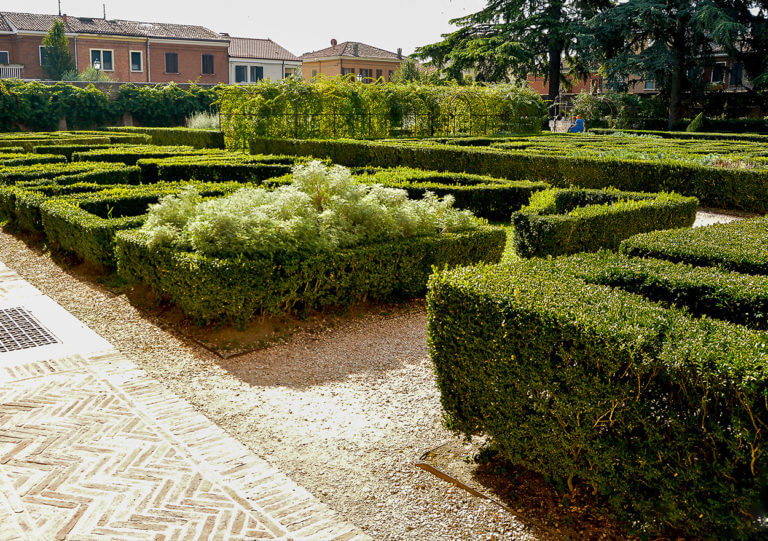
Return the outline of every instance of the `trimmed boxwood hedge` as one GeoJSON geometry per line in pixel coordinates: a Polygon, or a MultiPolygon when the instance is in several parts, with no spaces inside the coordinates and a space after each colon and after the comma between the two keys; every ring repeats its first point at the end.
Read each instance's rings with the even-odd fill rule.
{"type": "Polygon", "coordinates": [[[77,152],[72,153],[72,162],[86,161],[95,162],[118,162],[130,165],[135,165],[139,159],[146,158],[158,158],[173,157],[188,154],[194,154],[199,151],[190,146],[168,146],[146,145],[129,145],[125,146],[111,146],[106,148],[77,152]]]}
{"type": "Polygon", "coordinates": [[[39,164],[16,166],[6,166],[0,165],[0,186],[12,184],[20,182],[41,181],[53,179],[59,183],[92,182],[108,184],[140,183],[140,169],[135,166],[127,166],[121,163],[87,162],[79,162],[77,163],[65,163],[39,164]]]}
{"type": "Polygon", "coordinates": [[[45,133],[35,133],[19,135],[18,137],[8,137],[0,138],[0,147],[22,147],[25,152],[32,152],[35,146],[50,144],[109,144],[113,143],[108,135],[72,135],[67,132],[47,132],[45,133]]]}
{"type": "Polygon", "coordinates": [[[169,299],[191,317],[201,322],[224,320],[243,323],[258,314],[281,314],[334,305],[348,305],[357,300],[368,299],[384,300],[422,295],[433,266],[440,267],[499,261],[504,249],[506,236],[503,229],[485,226],[475,231],[409,238],[316,255],[308,258],[297,256],[278,262],[268,259],[217,259],[190,252],[150,246],[144,231],[121,231],[116,236],[116,249],[119,273],[131,282],[143,282],[158,294],[169,299]]]}
{"type": "Polygon", "coordinates": [[[671,229],[691,226],[695,221],[698,204],[697,199],[673,194],[654,194],[608,190],[566,189],[555,188],[535,193],[528,206],[513,214],[512,221],[514,228],[514,248],[521,257],[537,257],[597,251],[604,248],[617,250],[622,240],[639,233],[661,229],[671,229]]]}
{"type": "Polygon", "coordinates": [[[183,128],[161,128],[139,127],[111,127],[106,129],[111,132],[122,132],[130,134],[145,134],[150,136],[152,144],[157,145],[188,145],[197,148],[217,148],[222,149],[225,147],[223,134],[221,131],[183,128]]]}
{"type": "Polygon", "coordinates": [[[0,153],[0,167],[11,166],[21,166],[39,164],[62,163],[66,162],[66,158],[55,153],[45,154],[33,154],[22,152],[18,153],[0,153]]]}
{"type": "MultiPolygon", "coordinates": [[[[764,452],[768,411],[765,392],[768,385],[768,335],[754,329],[668,307],[621,288],[596,283],[605,271],[608,284],[621,279],[645,293],[619,261],[604,271],[605,262],[563,265],[564,258],[520,260],[509,265],[481,266],[437,273],[430,279],[428,298],[428,342],[448,425],[458,433],[490,435],[506,458],[514,463],[567,483],[584,483],[605,496],[617,515],[654,536],[671,527],[690,536],[743,539],[758,530],[768,488],[768,455],[764,452]],[[581,273],[598,277],[592,280],[577,276],[581,273]]],[[[732,289],[748,283],[741,277],[732,284],[713,273],[699,282],[726,302],[737,298],[732,289]]],[[[695,287],[695,275],[685,284],[683,269],[671,274],[682,304],[695,287]]],[[[665,269],[649,267],[645,274],[666,273],[665,269]]],[[[707,301],[695,307],[709,313],[707,301]]]]}
{"type": "Polygon", "coordinates": [[[698,228],[690,230],[660,231],[635,236],[622,242],[620,252],[633,256],[662,259],[702,266],[712,266],[734,271],[751,274],[768,275],[768,220],[764,216],[752,219],[698,228]]]}
{"type": "Polygon", "coordinates": [[[698,198],[703,205],[768,213],[768,170],[714,167],[673,160],[656,160],[622,159],[606,157],[579,157],[556,155],[539,155],[527,150],[509,151],[449,145],[381,142],[349,140],[299,140],[264,138],[252,138],[250,148],[253,153],[287,154],[328,158],[335,163],[353,167],[366,167],[375,166],[390,167],[405,166],[423,169],[470,173],[510,179],[542,180],[563,187],[573,186],[597,189],[611,187],[627,191],[658,192],[671,191],[698,198]]]}
{"type": "Polygon", "coordinates": [[[242,187],[239,183],[198,183],[184,182],[180,183],[160,183],[149,186],[116,187],[96,192],[47,199],[39,206],[43,229],[50,245],[56,248],[74,253],[79,257],[96,265],[107,268],[115,267],[114,250],[114,236],[117,231],[141,227],[146,220],[146,214],[150,204],[157,203],[162,196],[178,193],[193,184],[202,196],[216,196],[228,194],[242,187]]]}
{"type": "Polygon", "coordinates": [[[260,182],[266,179],[290,173],[294,164],[309,161],[305,158],[293,156],[254,156],[237,152],[216,152],[214,153],[198,154],[159,158],[147,158],[139,160],[137,164],[142,170],[142,177],[145,182],[154,182],[160,179],[168,181],[191,179],[199,179],[209,181],[223,181],[228,180],[246,182],[260,182]]]}
{"type": "Polygon", "coordinates": [[[450,195],[454,197],[456,208],[469,210],[477,216],[499,222],[508,222],[513,211],[518,210],[527,203],[534,192],[548,188],[546,182],[512,181],[477,175],[428,171],[407,168],[377,169],[366,169],[358,172],[357,178],[360,182],[381,184],[388,187],[398,188],[406,190],[411,198],[421,198],[427,190],[441,196],[450,195]]]}
{"type": "Polygon", "coordinates": [[[764,143],[768,143],[768,135],[760,134],[728,133],[717,133],[695,132],[679,131],[675,132],[656,130],[611,129],[605,128],[590,128],[589,133],[601,135],[609,135],[615,133],[623,133],[637,135],[653,135],[664,138],[673,139],[725,140],[744,141],[751,141],[764,143]]]}
{"type": "Polygon", "coordinates": [[[50,154],[59,155],[65,157],[67,161],[72,161],[72,155],[76,152],[81,152],[102,149],[106,149],[112,147],[112,144],[108,144],[48,144],[36,146],[33,148],[32,152],[38,154],[50,154]]]}
{"type": "Polygon", "coordinates": [[[24,153],[25,151],[23,147],[19,146],[11,146],[7,147],[4,147],[0,148],[0,155],[2,155],[8,153],[24,153]]]}

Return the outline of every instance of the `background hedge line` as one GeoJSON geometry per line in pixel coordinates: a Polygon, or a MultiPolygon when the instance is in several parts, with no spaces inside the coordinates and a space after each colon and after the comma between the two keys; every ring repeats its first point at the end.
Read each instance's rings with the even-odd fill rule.
{"type": "Polygon", "coordinates": [[[692,226],[696,218],[698,203],[696,199],[666,193],[654,194],[608,190],[560,189],[556,188],[535,193],[528,205],[512,215],[515,251],[522,257],[538,257],[596,251],[604,248],[616,250],[623,240],[638,233],[662,229],[672,229],[692,226]]]}
{"type": "MultiPolygon", "coordinates": [[[[428,294],[429,348],[448,421],[452,429],[467,434],[487,433],[511,462],[571,484],[585,483],[604,496],[617,514],[648,535],[656,535],[671,527],[690,536],[744,539],[758,529],[768,482],[764,431],[768,418],[764,395],[768,382],[768,340],[763,332],[708,317],[703,319],[675,307],[665,307],[621,288],[598,284],[601,276],[609,283],[632,282],[630,271],[619,260],[614,264],[586,259],[566,264],[561,258],[521,260],[510,265],[457,269],[432,276],[428,294]],[[595,273],[593,281],[583,275],[595,273]]],[[[737,298],[730,283],[711,273],[699,282],[725,301],[737,298]]],[[[684,271],[669,273],[679,286],[668,286],[681,293],[686,290],[684,271]]],[[[710,306],[704,301],[695,307],[710,314],[710,306]]],[[[648,268],[647,275],[667,270],[648,268]]]]}
{"type": "Polygon", "coordinates": [[[625,191],[661,192],[671,191],[698,198],[703,205],[757,212],[768,212],[768,170],[737,169],[703,166],[671,160],[634,160],[609,158],[546,156],[523,151],[511,152],[430,144],[416,144],[343,140],[305,140],[253,138],[250,143],[250,150],[255,153],[289,154],[327,158],[335,163],[355,167],[376,165],[387,167],[405,166],[424,169],[481,174],[502,178],[540,180],[558,185],[591,188],[613,187],[625,191]]]}

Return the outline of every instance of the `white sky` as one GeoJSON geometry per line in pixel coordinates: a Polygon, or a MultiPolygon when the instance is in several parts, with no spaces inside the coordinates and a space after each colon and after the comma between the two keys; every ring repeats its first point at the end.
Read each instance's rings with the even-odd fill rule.
{"type": "MultiPolygon", "coordinates": [[[[486,5],[486,0],[272,0],[267,1],[221,0],[204,1],[164,0],[61,0],[62,12],[72,16],[102,17],[102,4],[106,2],[107,18],[143,21],[203,25],[217,32],[225,32],[238,37],[270,38],[296,55],[330,46],[332,37],[340,41],[358,41],[392,51],[402,46],[404,54],[410,54],[418,46],[438,41],[441,34],[454,30],[447,20],[478,11],[486,5]]],[[[1,11],[56,14],[59,10],[57,0],[2,0],[1,11]]]]}

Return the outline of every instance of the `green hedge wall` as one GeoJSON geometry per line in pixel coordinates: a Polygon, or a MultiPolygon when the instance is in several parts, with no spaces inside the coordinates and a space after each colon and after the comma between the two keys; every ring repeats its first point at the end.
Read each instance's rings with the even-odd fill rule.
{"type": "MultiPolygon", "coordinates": [[[[482,266],[441,272],[430,278],[428,298],[428,342],[449,427],[464,434],[489,434],[507,458],[518,465],[573,484],[583,483],[606,497],[616,514],[634,526],[634,534],[658,535],[670,527],[693,537],[743,539],[758,530],[768,483],[764,428],[768,422],[765,393],[768,382],[768,340],[763,332],[708,317],[704,319],[674,307],[668,308],[635,293],[581,279],[561,258],[520,260],[510,265],[482,266]]],[[[732,283],[720,288],[714,273],[706,285],[727,301],[732,283]]],[[[583,272],[597,274],[623,268],[619,261],[606,270],[604,260],[583,272]]],[[[673,275],[682,283],[684,271],[673,275]]],[[[697,308],[709,310],[704,302],[697,308]]]]}
{"type": "Polygon", "coordinates": [[[621,241],[635,234],[661,229],[672,229],[692,226],[695,220],[698,204],[697,199],[671,194],[652,194],[609,190],[559,189],[555,188],[534,194],[528,206],[513,214],[512,221],[514,228],[514,248],[521,257],[538,257],[596,251],[604,248],[618,250],[621,241]]]}
{"type": "Polygon", "coordinates": [[[635,236],[626,240],[621,244],[620,252],[637,257],[647,257],[687,263],[702,266],[711,266],[743,273],[763,275],[768,275],[768,255],[766,251],[768,244],[768,218],[758,217],[753,219],[723,224],[717,224],[690,230],[658,231],[635,236]]]}
{"type": "Polygon", "coordinates": [[[201,195],[206,196],[226,195],[242,187],[240,183],[185,183],[160,183],[150,186],[111,188],[97,192],[61,197],[47,198],[39,207],[43,229],[50,245],[58,249],[74,253],[79,257],[96,265],[107,268],[115,268],[114,245],[114,236],[117,231],[141,227],[145,221],[149,204],[157,203],[163,195],[176,194],[193,184],[201,195]]]}
{"type": "Polygon", "coordinates": [[[151,143],[155,145],[184,145],[191,146],[195,148],[217,148],[221,149],[225,148],[223,132],[214,130],[205,130],[185,128],[155,128],[133,127],[111,127],[106,129],[111,132],[123,132],[131,134],[144,134],[151,137],[151,143]]]}
{"type": "Polygon", "coordinates": [[[31,150],[34,154],[51,154],[63,156],[68,161],[72,161],[72,155],[77,152],[82,152],[100,149],[106,149],[112,147],[112,144],[47,144],[36,146],[31,150]]]}
{"type": "Polygon", "coordinates": [[[18,153],[0,153],[0,167],[11,166],[21,166],[39,164],[61,163],[66,162],[66,158],[55,153],[31,155],[29,153],[22,152],[18,153]]]}
{"type": "Polygon", "coordinates": [[[115,179],[123,179],[127,182],[140,183],[140,169],[135,166],[130,167],[120,163],[86,162],[66,163],[39,164],[16,166],[0,166],[0,185],[6,185],[18,182],[54,179],[62,183],[70,183],[87,181],[114,184],[124,183],[115,179]]]}
{"type": "Polygon", "coordinates": [[[307,161],[306,159],[293,156],[252,156],[240,153],[213,153],[161,158],[144,158],[137,162],[142,171],[142,176],[145,182],[153,182],[159,179],[169,181],[191,179],[202,179],[210,181],[221,181],[228,180],[246,182],[260,182],[266,179],[290,173],[294,164],[307,161]]]}
{"type": "Polygon", "coordinates": [[[106,148],[75,152],[72,155],[72,162],[86,161],[93,162],[117,162],[135,166],[139,159],[146,158],[162,158],[188,154],[193,154],[199,152],[190,146],[168,146],[146,145],[138,145],[136,146],[110,146],[106,148]]]}
{"type": "Polygon", "coordinates": [[[588,132],[596,134],[604,134],[623,133],[639,135],[655,135],[663,138],[676,139],[722,140],[749,141],[768,143],[768,135],[736,133],[714,133],[681,131],[677,132],[654,130],[609,129],[607,128],[591,128],[588,132]]]}
{"type": "Polygon", "coordinates": [[[540,180],[558,185],[591,188],[613,187],[625,191],[660,192],[671,191],[698,198],[702,205],[760,212],[768,212],[768,171],[762,170],[713,167],[673,161],[539,155],[524,151],[516,152],[429,144],[397,143],[344,140],[301,140],[253,138],[250,145],[251,152],[312,156],[329,159],[335,163],[355,167],[381,166],[386,167],[404,166],[424,169],[481,174],[500,178],[540,180]]]}
{"type": "Polygon", "coordinates": [[[195,253],[151,248],[142,231],[120,232],[115,239],[119,274],[131,281],[145,283],[159,294],[168,298],[190,316],[202,322],[221,320],[243,322],[258,314],[281,314],[333,305],[346,305],[361,299],[389,299],[422,295],[433,266],[440,267],[499,261],[505,246],[505,231],[500,228],[485,227],[473,232],[411,238],[303,258],[298,256],[279,265],[268,259],[211,259],[195,253]]]}
{"type": "Polygon", "coordinates": [[[441,196],[450,195],[454,197],[456,208],[469,210],[477,216],[499,222],[509,222],[512,213],[527,203],[533,193],[550,187],[545,182],[511,181],[484,176],[456,173],[444,173],[406,168],[376,170],[364,169],[358,172],[357,178],[360,182],[381,184],[388,187],[398,188],[406,190],[411,198],[421,198],[427,190],[441,196]]]}

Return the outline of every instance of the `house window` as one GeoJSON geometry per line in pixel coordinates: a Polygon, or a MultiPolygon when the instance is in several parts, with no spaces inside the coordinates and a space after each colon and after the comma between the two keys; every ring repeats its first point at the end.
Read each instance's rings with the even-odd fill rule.
{"type": "Polygon", "coordinates": [[[646,79],[644,83],[644,90],[655,90],[655,80],[653,79],[646,79]]]}
{"type": "Polygon", "coordinates": [[[214,56],[210,54],[202,54],[202,74],[214,74],[214,56]]]}
{"type": "Polygon", "coordinates": [[[743,86],[743,63],[736,63],[732,68],[730,73],[729,84],[731,86],[743,86]]]}
{"type": "Polygon", "coordinates": [[[711,71],[711,75],[710,80],[711,83],[723,83],[725,80],[725,63],[718,63],[713,66],[711,71]]]}
{"type": "Polygon", "coordinates": [[[235,68],[235,83],[248,83],[248,66],[236,65],[235,68]]]}
{"type": "Polygon", "coordinates": [[[371,79],[373,73],[371,69],[366,69],[360,68],[359,73],[358,79],[363,81],[366,79],[371,79]]]}
{"type": "Polygon", "coordinates": [[[165,53],[165,73],[171,74],[175,74],[179,73],[178,68],[178,53],[165,53]]]}
{"type": "Polygon", "coordinates": [[[45,46],[39,46],[40,65],[43,66],[45,65],[47,57],[47,54],[45,46]]]}
{"type": "Polygon", "coordinates": [[[393,77],[394,73],[394,71],[393,70],[389,70],[388,73],[388,80],[391,81],[393,77]]]}
{"type": "Polygon", "coordinates": [[[259,81],[264,78],[264,71],[262,66],[250,66],[250,81],[251,83],[259,81]]]}
{"type": "Polygon", "coordinates": [[[7,51],[0,51],[0,64],[8,64],[10,63],[9,58],[9,52],[7,51]]]}
{"type": "Polygon", "coordinates": [[[312,77],[316,77],[317,75],[317,70],[312,70],[312,77]]]}
{"type": "Polygon", "coordinates": [[[343,75],[350,75],[350,74],[354,75],[355,71],[355,69],[353,68],[342,68],[341,73],[343,75]]]}
{"type": "Polygon", "coordinates": [[[91,49],[91,65],[93,65],[96,61],[100,62],[101,68],[99,68],[103,71],[114,71],[113,56],[113,50],[105,50],[91,49]]]}
{"type": "Polygon", "coordinates": [[[131,71],[134,72],[143,72],[143,56],[142,51],[130,51],[130,55],[131,71]]]}
{"type": "Polygon", "coordinates": [[[382,78],[383,74],[383,70],[377,69],[376,72],[376,78],[377,80],[382,78]]]}

